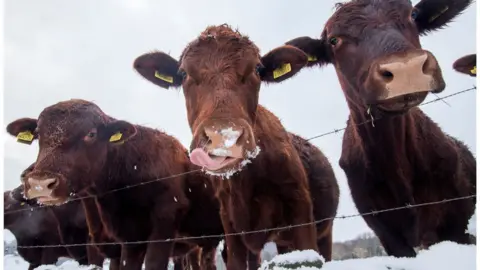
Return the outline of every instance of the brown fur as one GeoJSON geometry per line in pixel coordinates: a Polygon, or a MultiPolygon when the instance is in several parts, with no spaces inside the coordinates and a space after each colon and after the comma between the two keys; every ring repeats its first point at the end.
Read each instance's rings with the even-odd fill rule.
{"type": "MultiPolygon", "coordinates": [[[[476,160],[464,144],[442,132],[438,125],[434,122],[417,107],[426,97],[426,91],[419,96],[407,95],[392,100],[390,105],[398,105],[398,110],[384,111],[380,105],[370,102],[372,93],[386,91],[364,83],[366,72],[377,59],[411,53],[421,48],[418,36],[441,28],[470,5],[470,0],[422,0],[413,9],[408,0],[356,0],[339,5],[337,10],[328,21],[320,39],[300,37],[285,43],[301,49],[306,53],[318,58],[308,66],[334,64],[350,110],[350,115],[344,135],[340,165],[346,174],[354,202],[361,213],[441,200],[476,194],[476,160]],[[381,120],[365,124],[372,116],[381,120]],[[332,44],[332,37],[337,37],[336,43],[332,44]],[[367,112],[369,107],[371,115],[367,112]]],[[[414,247],[421,245],[427,247],[440,241],[449,240],[461,243],[471,243],[465,231],[469,219],[474,212],[476,199],[469,199],[446,203],[364,216],[365,221],[378,236],[389,255],[400,256],[415,256],[414,247]]],[[[436,67],[436,79],[442,81],[440,67],[436,67]]],[[[443,92],[441,85],[430,92],[443,92]]]]}
{"type": "MultiPolygon", "coordinates": [[[[211,149],[214,142],[207,138],[206,131],[211,128],[223,128],[234,127],[242,131],[235,147],[241,149],[242,159],[247,158],[249,153],[258,147],[261,149],[259,155],[243,168],[238,157],[227,167],[223,167],[217,172],[221,174],[232,170],[236,171],[229,179],[223,180],[219,177],[211,177],[221,203],[221,215],[225,233],[232,233],[273,228],[277,227],[311,222],[319,216],[324,218],[334,216],[338,205],[338,187],[331,166],[321,152],[298,137],[287,132],[277,117],[257,103],[261,82],[280,82],[292,76],[307,63],[307,55],[292,46],[283,46],[275,49],[261,57],[258,49],[250,39],[227,25],[207,27],[205,31],[185,48],[179,62],[162,52],[149,53],[136,58],[134,68],[146,79],[164,88],[183,86],[186,102],[189,123],[194,136],[191,146],[191,150],[200,146],[211,149]],[[273,78],[273,70],[285,63],[291,64],[291,72],[278,78],[273,78]],[[156,72],[173,77],[173,83],[167,83],[153,76],[156,72]],[[313,210],[312,201],[316,204],[313,210]]],[[[226,237],[228,260],[227,269],[246,269],[248,260],[249,269],[258,268],[258,262],[254,256],[258,255],[266,242],[273,239],[282,250],[319,249],[315,240],[317,236],[316,227],[312,224],[286,230],[226,237]]],[[[331,222],[324,222],[317,227],[321,252],[328,260],[331,256],[331,222]]]]}
{"type": "MultiPolygon", "coordinates": [[[[62,245],[81,243],[87,241],[88,237],[88,230],[80,203],[76,202],[69,204],[53,208],[49,207],[45,208],[39,208],[35,200],[28,200],[23,198],[19,187],[11,191],[4,192],[4,228],[9,229],[16,237],[18,246],[62,245]]],[[[19,255],[30,264],[29,269],[33,269],[41,265],[56,264],[58,257],[68,257],[77,260],[80,265],[88,265],[93,264],[101,267],[104,259],[99,253],[84,246],[76,247],[63,247],[32,248],[17,248],[19,255]]]]}
{"type": "MultiPolygon", "coordinates": [[[[111,239],[122,242],[167,239],[184,236],[198,236],[206,234],[219,234],[223,233],[218,214],[218,202],[215,198],[211,184],[202,174],[194,173],[110,193],[108,191],[186,172],[195,169],[189,162],[186,150],[176,139],[160,131],[116,120],[102,112],[100,108],[94,104],[83,100],[68,100],[45,108],[40,115],[38,121],[30,119],[20,119],[8,125],[7,129],[13,136],[27,127],[39,140],[40,151],[33,171],[27,174],[25,178],[44,179],[48,177],[58,179],[49,198],[48,204],[58,204],[68,200],[74,194],[94,196],[95,209],[89,204],[84,204],[89,217],[97,211],[101,224],[93,235],[107,238],[93,240],[107,241],[111,239]],[[119,131],[123,134],[121,141],[109,142],[109,137],[119,131]]],[[[146,269],[166,269],[169,257],[173,250],[173,242],[159,242],[147,244],[126,244],[122,246],[120,265],[120,269],[140,269],[145,258],[146,269]]],[[[202,239],[189,242],[213,253],[220,239],[202,239]]],[[[24,181],[25,195],[30,189],[29,181],[24,181]]],[[[100,225],[95,218],[88,223],[100,225]]]]}

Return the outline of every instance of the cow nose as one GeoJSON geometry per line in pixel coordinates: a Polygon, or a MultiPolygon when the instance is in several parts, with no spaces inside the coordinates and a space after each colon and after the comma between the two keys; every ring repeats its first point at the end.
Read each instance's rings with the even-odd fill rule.
{"type": "Polygon", "coordinates": [[[51,195],[53,190],[58,186],[59,182],[56,178],[37,179],[35,178],[30,177],[28,180],[29,188],[27,192],[27,197],[30,199],[41,197],[46,197],[51,195]]]}
{"type": "Polygon", "coordinates": [[[211,128],[209,127],[205,127],[204,132],[209,141],[208,144],[214,147],[229,148],[237,144],[240,138],[244,134],[243,129],[235,129],[231,127],[220,129],[211,128]]]}
{"type": "Polygon", "coordinates": [[[387,99],[402,95],[428,91],[436,91],[443,79],[438,71],[440,70],[438,63],[433,55],[427,51],[418,51],[414,53],[408,53],[401,57],[396,55],[383,60],[381,64],[375,65],[373,72],[373,79],[377,81],[377,84],[386,90],[384,97],[387,99]]]}

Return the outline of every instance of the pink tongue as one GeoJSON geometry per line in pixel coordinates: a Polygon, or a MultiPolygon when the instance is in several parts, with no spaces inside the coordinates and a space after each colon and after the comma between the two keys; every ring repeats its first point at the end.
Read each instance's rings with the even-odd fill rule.
{"type": "Polygon", "coordinates": [[[192,163],[198,166],[203,167],[204,167],[209,170],[217,170],[221,168],[221,163],[227,158],[225,157],[221,157],[219,156],[212,159],[202,148],[195,148],[190,154],[190,159],[192,163]]]}

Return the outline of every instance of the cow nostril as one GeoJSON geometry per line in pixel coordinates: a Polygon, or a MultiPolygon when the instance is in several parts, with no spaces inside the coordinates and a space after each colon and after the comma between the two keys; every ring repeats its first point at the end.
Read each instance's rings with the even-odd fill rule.
{"type": "Polygon", "coordinates": [[[57,185],[58,184],[58,180],[56,179],[55,178],[52,182],[47,185],[47,189],[51,190],[55,188],[57,185]]]}
{"type": "Polygon", "coordinates": [[[386,70],[381,70],[380,73],[381,77],[385,80],[387,81],[391,81],[392,80],[394,76],[390,71],[386,70]]]}

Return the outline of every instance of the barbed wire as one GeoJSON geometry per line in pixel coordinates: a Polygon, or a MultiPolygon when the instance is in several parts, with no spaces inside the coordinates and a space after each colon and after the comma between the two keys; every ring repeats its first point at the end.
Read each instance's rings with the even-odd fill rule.
{"type": "MultiPolygon", "coordinates": [[[[116,192],[145,185],[152,183],[170,179],[189,174],[201,171],[203,169],[197,169],[177,174],[155,179],[145,182],[129,185],[119,188],[110,190],[101,194],[95,195],[89,195],[70,199],[65,203],[91,198],[96,198],[100,197],[116,192]]],[[[424,103],[420,104],[418,107],[437,102],[471,91],[476,90],[475,84],[473,87],[440,97],[434,99],[424,103]]],[[[34,207],[32,206],[29,208],[13,210],[5,212],[4,215],[27,211],[33,211],[40,208],[55,207],[51,205],[37,205],[34,207]]],[[[348,127],[346,126],[340,129],[335,129],[331,131],[320,134],[306,139],[308,141],[329,135],[337,133],[344,130],[348,127]]],[[[377,121],[383,118],[376,118],[367,120],[355,125],[358,127],[369,123],[373,121],[377,121]]]]}
{"type": "Polygon", "coordinates": [[[36,248],[48,248],[67,247],[90,246],[122,245],[144,244],[155,243],[160,243],[182,241],[186,241],[210,238],[223,238],[229,236],[235,236],[259,233],[264,233],[273,231],[293,229],[293,228],[311,225],[315,225],[322,222],[337,219],[344,219],[367,216],[370,215],[375,215],[383,213],[426,206],[448,203],[449,202],[470,199],[476,197],[476,194],[437,201],[415,204],[410,204],[403,206],[379,210],[375,210],[368,212],[355,214],[343,215],[316,220],[312,222],[283,226],[278,227],[233,233],[209,235],[183,237],[164,239],[153,240],[135,241],[116,242],[94,243],[65,244],[61,245],[43,245],[21,246],[17,246],[17,248],[31,249],[36,248]]]}

